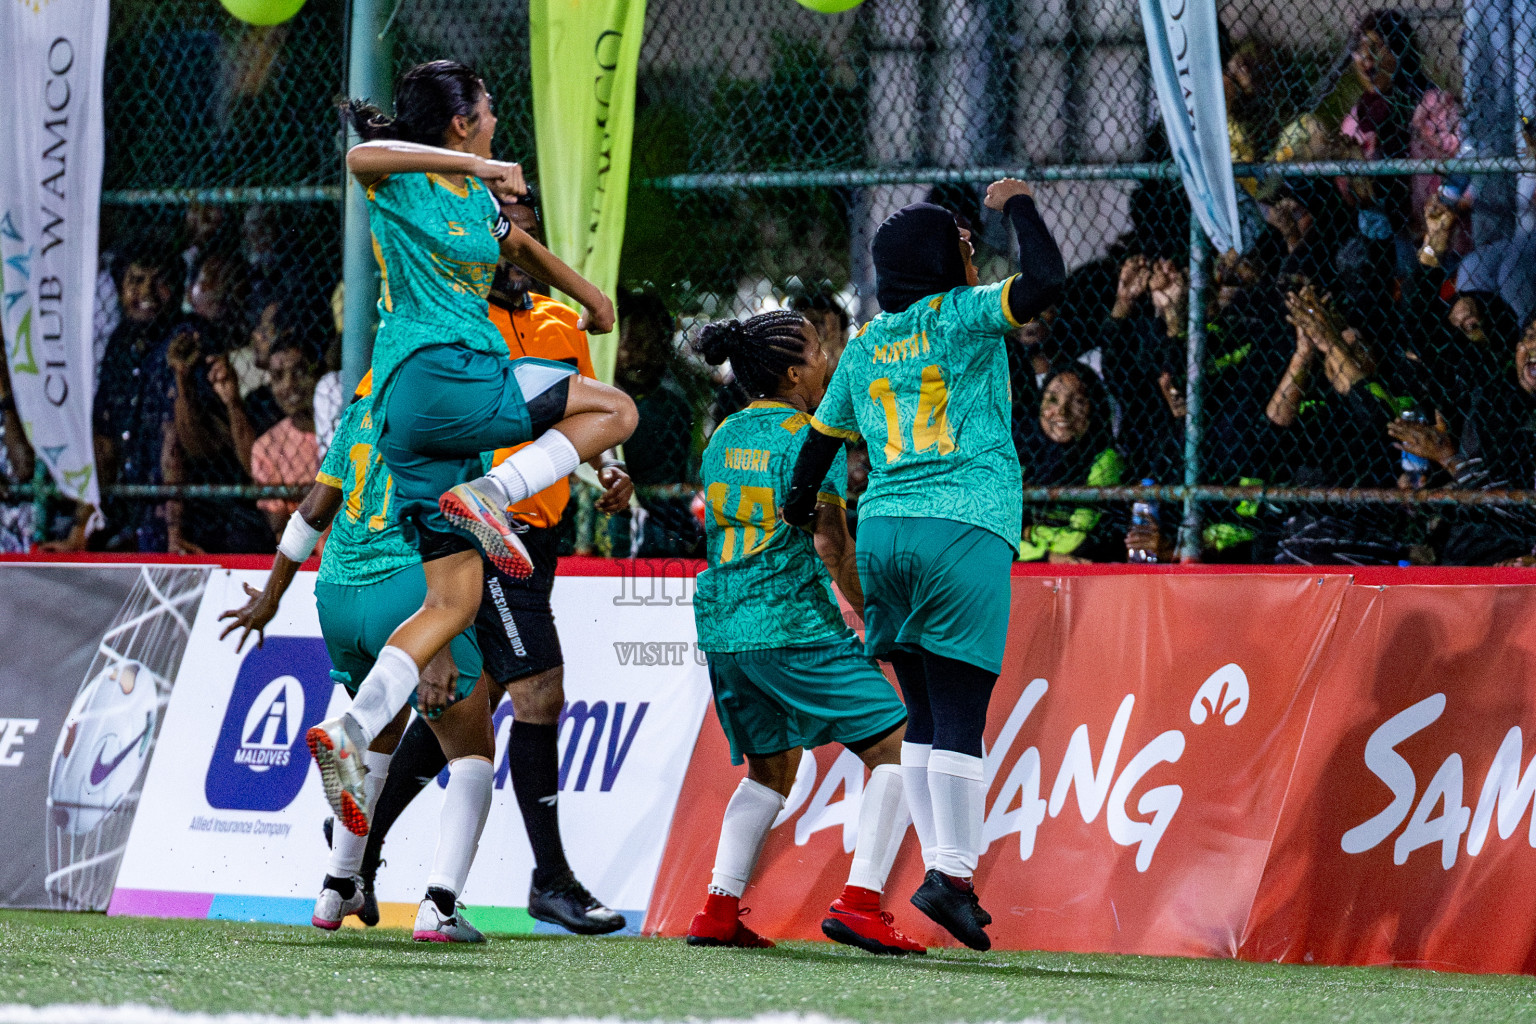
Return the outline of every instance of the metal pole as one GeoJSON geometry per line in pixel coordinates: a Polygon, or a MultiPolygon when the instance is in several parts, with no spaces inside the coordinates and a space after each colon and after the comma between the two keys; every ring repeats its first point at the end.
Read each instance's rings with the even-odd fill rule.
{"type": "MultiPolygon", "coordinates": [[[[344,230],[343,279],[345,286],[342,383],[344,394],[350,394],[370,366],[374,334],[376,330],[379,275],[373,254],[365,194],[343,173],[344,230]]],[[[352,97],[366,98],[386,108],[390,101],[391,83],[389,48],[381,37],[382,15],[380,0],[351,0],[350,40],[348,87],[352,97]]],[[[347,127],[348,147],[361,140],[347,127]]]]}
{"type": "MultiPolygon", "coordinates": [[[[1201,469],[1200,460],[1203,424],[1203,393],[1206,341],[1205,332],[1210,246],[1196,218],[1191,214],[1188,296],[1188,324],[1184,480],[1186,488],[1195,487],[1200,481],[1201,469]]],[[[1181,562],[1198,562],[1202,545],[1199,498],[1187,491],[1184,503],[1183,520],[1178,554],[1181,562]]]]}
{"type": "Polygon", "coordinates": [[[32,496],[33,510],[33,532],[35,544],[40,545],[49,539],[47,535],[47,525],[50,490],[50,479],[48,469],[41,457],[36,457],[34,465],[32,496]]]}

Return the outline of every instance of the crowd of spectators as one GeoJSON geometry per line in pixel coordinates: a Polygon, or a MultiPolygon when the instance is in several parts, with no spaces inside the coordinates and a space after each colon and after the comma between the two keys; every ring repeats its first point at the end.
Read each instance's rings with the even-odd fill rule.
{"type": "MultiPolygon", "coordinates": [[[[1222,46],[1233,160],[1272,165],[1272,172],[1238,180],[1244,251],[1216,255],[1207,299],[1199,479],[1208,484],[1278,488],[1536,488],[1536,214],[1513,175],[1308,177],[1284,173],[1287,162],[1509,155],[1518,119],[1479,100],[1477,118],[1424,70],[1410,20],[1391,9],[1366,13],[1299,113],[1280,123],[1275,57],[1257,36],[1222,46]]],[[[270,552],[295,501],[286,497],[238,497],[208,487],[307,486],[322,459],[343,403],[339,372],[340,285],[283,272],[280,220],[267,207],[189,206],[175,238],[114,246],[101,281],[95,433],[101,483],[193,486],[181,500],[113,499],[105,505],[106,528],[87,537],[88,508],[50,546],[167,552],[270,552]]],[[[1190,302],[1185,206],[1177,183],[1147,182],[1130,198],[1134,227],[1104,258],[1073,270],[1058,305],[1008,336],[1013,432],[1026,488],[1184,483],[1190,302]]],[[[602,522],[596,548],[615,555],[697,556],[703,535],[692,511],[700,453],[713,426],[747,401],[731,381],[691,358],[683,322],[656,292],[621,293],[615,382],[636,400],[640,422],[624,453],[639,494],[630,512],[602,522]]],[[[1203,506],[1202,560],[1242,562],[1491,564],[1535,560],[1536,511],[1486,508],[1248,501],[1203,506]]],[[[1178,513],[1109,504],[1028,504],[1020,559],[1050,562],[1173,560],[1178,513]]],[[[795,290],[788,303],[816,324],[834,368],[852,331],[848,297],[827,284],[795,290]]],[[[0,388],[0,474],[25,480],[33,466],[6,390],[0,388]]],[[[0,508],[0,549],[26,543],[26,508],[0,508]]],[[[850,452],[850,525],[869,470],[867,450],[850,452]]],[[[1493,89],[1469,57],[1468,91],[1493,89]]],[[[1169,156],[1154,134],[1150,159],[1169,156]]]]}

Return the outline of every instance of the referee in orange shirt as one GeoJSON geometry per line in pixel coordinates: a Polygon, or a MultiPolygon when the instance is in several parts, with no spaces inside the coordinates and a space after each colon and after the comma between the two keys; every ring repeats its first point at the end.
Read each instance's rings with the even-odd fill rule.
{"type": "MultiPolygon", "coordinates": [[[[531,917],[582,934],[605,934],[625,927],[626,919],[594,898],[574,876],[565,858],[558,820],[558,728],[564,704],[563,657],[550,602],[557,562],[558,526],[571,496],[567,479],[509,508],[534,566],[530,579],[515,580],[486,563],[484,590],[475,629],[491,684],[489,696],[494,709],[505,691],[515,711],[508,749],[511,780],[535,859],[528,908],[531,917]]],[[[595,378],[586,333],[576,328],[578,314],[544,294],[544,287],[510,264],[501,263],[492,287],[488,314],[506,340],[511,358],[530,356],[573,364],[584,375],[595,378]]],[[[374,814],[361,872],[366,890],[371,894],[385,835],[399,813],[447,763],[427,724],[417,717],[400,740],[374,814]]],[[[614,451],[591,460],[605,490],[595,507],[610,514],[627,508],[634,487],[614,451]]],[[[541,234],[531,193],[502,206],[511,223],[538,239],[541,234]]],[[[496,451],[497,464],[517,449],[496,451]]]]}

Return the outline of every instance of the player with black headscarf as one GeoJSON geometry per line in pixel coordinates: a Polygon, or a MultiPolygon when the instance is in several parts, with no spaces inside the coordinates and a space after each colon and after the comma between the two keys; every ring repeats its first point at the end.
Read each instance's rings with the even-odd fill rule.
{"type": "Polygon", "coordinates": [[[796,525],[810,521],[820,483],[843,441],[864,437],[870,445],[870,484],[861,502],[857,546],[858,571],[865,595],[867,653],[892,662],[910,714],[902,756],[904,788],[924,852],[927,875],[911,902],[969,946],[988,949],[990,916],[981,908],[971,883],[981,846],[985,790],[981,742],[990,694],[1001,667],[1009,616],[1009,569],[1020,538],[1023,482],[1010,430],[1011,406],[1004,336],[1055,302],[1065,278],[1064,262],[1024,182],[1006,178],[989,186],[985,205],[1008,216],[1019,239],[1021,272],[995,285],[978,288],[969,236],[950,211],[930,204],[908,205],[881,225],[872,246],[881,313],[851,340],[811,424],[816,432],[801,450],[783,518],[796,525]]]}

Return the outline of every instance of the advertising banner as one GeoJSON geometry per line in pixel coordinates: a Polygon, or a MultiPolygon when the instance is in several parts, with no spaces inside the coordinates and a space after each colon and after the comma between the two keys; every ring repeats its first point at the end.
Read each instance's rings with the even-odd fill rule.
{"type": "MultiPolygon", "coordinates": [[[[995,921],[989,932],[999,947],[1232,957],[1236,954],[1269,849],[1318,678],[1314,666],[1330,634],[1349,580],[1341,577],[1103,576],[1015,580],[1008,654],[991,706],[985,738],[988,791],[984,854],[975,880],[995,921]]],[[[818,938],[823,912],[847,880],[865,771],[854,755],[833,747],[805,760],[784,814],[768,840],[755,882],[745,895],[753,928],[773,937],[818,938]]],[[[722,811],[743,770],[731,768],[720,728],[711,715],[693,760],[646,928],[667,935],[683,934],[706,889],[722,811]]],[[[887,905],[902,930],[931,945],[954,944],[906,901],[923,874],[914,833],[909,833],[888,887],[887,905]]]]}
{"type": "Polygon", "coordinates": [[[207,570],[201,568],[44,566],[0,565],[0,592],[5,598],[0,622],[0,807],[4,807],[7,827],[0,831],[0,906],[84,910],[107,908],[159,724],[198,606],[207,570]]]}
{"type": "Polygon", "coordinates": [[[1484,972],[1536,972],[1536,815],[1536,711],[1531,668],[1536,662],[1536,590],[1523,586],[1463,588],[1429,587],[1350,588],[1332,641],[1317,667],[1318,698],[1287,792],[1285,807],[1240,953],[1247,960],[1398,965],[1484,972]]]}
{"type": "Polygon", "coordinates": [[[1192,207],[1204,231],[1218,252],[1243,249],[1230,149],[1215,0],[1140,0],[1140,11],[1147,42],[1150,68],[1166,135],[1192,207]]]}
{"type": "MultiPolygon", "coordinates": [[[[529,21],[534,119],[544,224],[550,249],[607,295],[615,296],[626,221],[638,61],[645,18],[646,0],[530,0],[529,21]]],[[[601,380],[612,381],[618,336],[616,331],[591,337],[592,362],[601,380]]]]}
{"type": "MultiPolygon", "coordinates": [[[[220,642],[220,612],[245,603],[241,584],[263,585],[265,572],[219,571],[213,575],[165,723],[161,756],[150,769],[143,804],[109,913],[308,923],[328,857],[321,826],[329,810],[303,737],[310,726],[345,709],[350,698],[332,681],[313,599],[313,573],[299,573],[261,647],[236,653],[234,637],[220,642]]],[[[706,672],[696,655],[691,607],[685,595],[647,586],[644,596],[631,578],[560,576],[553,607],[564,636],[566,704],[561,720],[559,809],[566,850],[575,873],[599,899],[630,916],[630,933],[639,930],[708,694],[706,672]]],[[[510,703],[495,712],[497,770],[492,810],[464,894],[470,919],[483,929],[516,932],[534,929],[525,909],[533,863],[508,775],[506,747],[511,725],[510,703]]],[[[444,777],[415,801],[390,832],[377,888],[385,925],[409,926],[422,895],[436,843],[444,777]]]]}
{"type": "Polygon", "coordinates": [[[0,123],[0,326],[16,404],[32,446],[65,496],[99,505],[91,426],[95,365],[92,322],[98,261],[98,215],[104,152],[102,86],[109,4],[90,0],[54,0],[48,3],[12,2],[0,6],[0,95],[5,97],[6,116],[0,123]]]}

